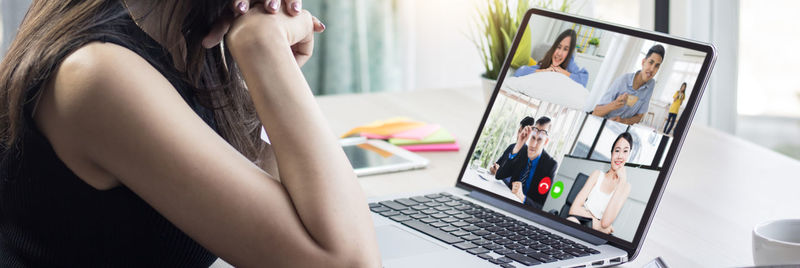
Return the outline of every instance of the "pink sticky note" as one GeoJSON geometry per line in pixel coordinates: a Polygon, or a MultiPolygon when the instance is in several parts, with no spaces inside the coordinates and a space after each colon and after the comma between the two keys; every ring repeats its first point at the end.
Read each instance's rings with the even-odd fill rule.
{"type": "Polygon", "coordinates": [[[435,132],[440,129],[440,125],[430,124],[417,128],[406,131],[401,132],[391,135],[391,138],[410,139],[421,140],[435,132]]]}
{"type": "Polygon", "coordinates": [[[458,151],[459,147],[457,142],[452,143],[438,144],[427,144],[415,145],[399,146],[409,151],[418,152],[444,151],[458,151]]]}

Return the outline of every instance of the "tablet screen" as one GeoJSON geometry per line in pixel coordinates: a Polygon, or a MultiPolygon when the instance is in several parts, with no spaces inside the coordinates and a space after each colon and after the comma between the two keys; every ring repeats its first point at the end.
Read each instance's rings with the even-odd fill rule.
{"type": "Polygon", "coordinates": [[[387,151],[366,143],[355,145],[351,145],[343,146],[343,148],[354,169],[359,169],[383,166],[406,163],[410,163],[411,161],[405,158],[399,156],[391,152],[387,151]]]}

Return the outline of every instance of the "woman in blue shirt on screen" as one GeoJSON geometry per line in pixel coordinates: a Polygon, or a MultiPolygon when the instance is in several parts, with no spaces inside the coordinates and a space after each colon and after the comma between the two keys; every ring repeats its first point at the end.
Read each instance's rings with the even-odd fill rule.
{"type": "Polygon", "coordinates": [[[576,32],[571,29],[567,29],[560,34],[545,55],[543,59],[539,61],[539,64],[532,66],[526,66],[520,67],[513,76],[518,77],[530,74],[536,72],[557,72],[565,75],[584,87],[587,87],[588,75],[588,70],[581,68],[574,63],[573,54],[576,44],[576,32]]]}

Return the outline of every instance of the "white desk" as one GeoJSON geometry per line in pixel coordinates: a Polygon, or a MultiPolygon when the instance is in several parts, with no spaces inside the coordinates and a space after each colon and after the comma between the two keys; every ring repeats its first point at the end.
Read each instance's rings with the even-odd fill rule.
{"type": "MultiPolygon", "coordinates": [[[[800,175],[800,162],[751,143],[703,126],[692,126],[642,249],[636,260],[622,267],[640,267],[659,255],[672,267],[724,267],[752,265],[751,230],[755,224],[769,219],[784,218],[800,218],[800,175]]],[[[335,134],[343,133],[355,126],[395,116],[406,116],[419,120],[440,124],[454,135],[461,146],[461,151],[420,153],[432,161],[426,169],[359,178],[367,197],[394,193],[416,191],[454,185],[485,108],[479,88],[468,89],[435,90],[396,93],[326,96],[317,99],[335,134]]],[[[213,267],[226,267],[220,260],[213,267]]]]}
{"type": "MultiPolygon", "coordinates": [[[[778,218],[800,218],[800,162],[748,142],[704,126],[695,125],[691,129],[658,209],[642,250],[636,260],[623,267],[640,267],[659,255],[672,267],[744,266],[752,265],[751,232],[753,226],[762,221],[778,218]]],[[[395,116],[405,116],[441,125],[452,133],[461,145],[460,152],[433,152],[420,154],[432,161],[427,169],[360,178],[361,184],[367,196],[372,196],[450,186],[454,185],[485,108],[479,88],[469,89],[437,90],[359,95],[319,96],[318,102],[328,117],[331,128],[338,134],[358,125],[395,116]]]]}

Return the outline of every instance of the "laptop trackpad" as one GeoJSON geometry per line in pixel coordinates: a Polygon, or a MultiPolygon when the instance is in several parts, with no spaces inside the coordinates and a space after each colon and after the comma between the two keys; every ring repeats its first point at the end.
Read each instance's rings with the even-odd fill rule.
{"type": "Polygon", "coordinates": [[[445,250],[446,248],[426,240],[414,234],[399,228],[393,225],[384,225],[382,226],[377,226],[376,229],[377,238],[381,255],[383,260],[386,260],[405,257],[425,253],[430,253],[441,250],[445,250]]]}

